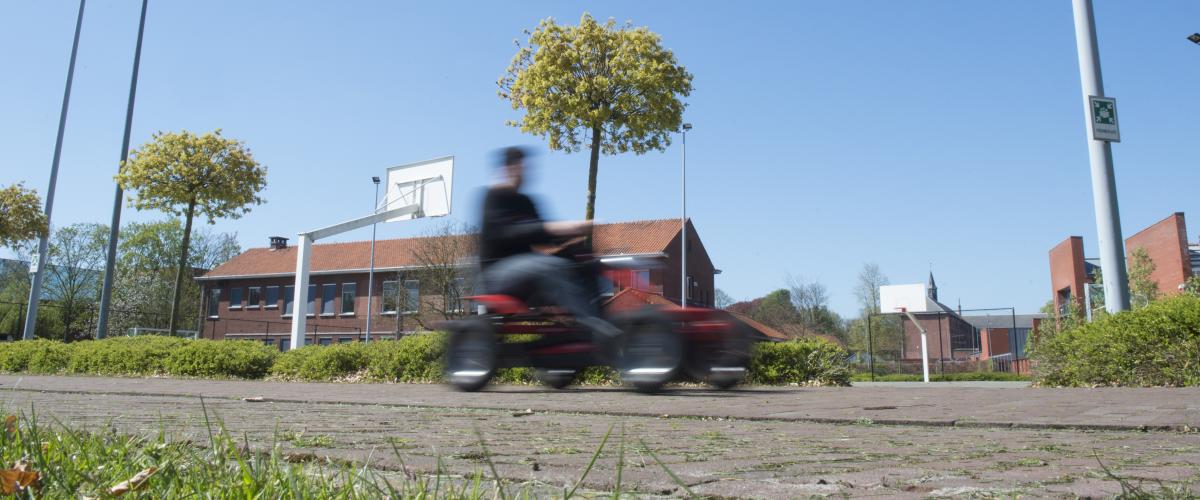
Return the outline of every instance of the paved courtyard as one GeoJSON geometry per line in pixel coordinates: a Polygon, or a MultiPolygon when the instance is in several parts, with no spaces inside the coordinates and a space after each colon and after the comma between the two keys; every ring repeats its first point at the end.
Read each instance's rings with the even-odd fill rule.
{"type": "Polygon", "coordinates": [[[35,411],[74,426],[111,426],[130,433],[157,432],[161,427],[180,439],[200,439],[204,432],[201,403],[235,435],[245,435],[252,446],[265,447],[281,436],[288,453],[348,460],[378,468],[426,474],[436,472],[440,460],[444,471],[465,475],[486,469],[478,435],[482,435],[499,474],[508,481],[536,481],[558,486],[573,485],[611,427],[612,436],[584,485],[588,490],[614,490],[619,448],[626,449],[620,489],[644,494],[681,495],[686,493],[657,463],[655,455],[695,494],[708,496],[792,498],[816,495],[910,497],[970,495],[983,496],[1109,496],[1123,491],[1120,481],[1152,492],[1163,488],[1200,489],[1200,389],[1038,389],[1000,385],[932,386],[880,386],[845,388],[750,388],[728,393],[686,388],[651,397],[608,388],[546,391],[536,387],[507,387],[475,394],[456,393],[441,386],[412,384],[300,384],[263,382],[104,378],[1,376],[0,394],[5,411],[35,411]]]}

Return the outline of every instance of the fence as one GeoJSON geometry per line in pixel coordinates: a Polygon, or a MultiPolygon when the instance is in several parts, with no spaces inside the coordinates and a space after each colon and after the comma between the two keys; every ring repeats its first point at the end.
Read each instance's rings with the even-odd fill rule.
{"type": "MultiPolygon", "coordinates": [[[[35,333],[37,337],[68,341],[92,338],[97,330],[99,308],[97,304],[87,303],[69,306],[56,302],[41,302],[38,307],[39,311],[35,333]]],[[[111,307],[109,319],[109,331],[116,335],[121,335],[133,328],[144,328],[167,329],[169,325],[169,313],[164,312],[131,310],[111,307]]],[[[0,340],[14,340],[22,338],[27,314],[27,307],[25,303],[9,302],[0,302],[0,340]]],[[[181,314],[178,330],[196,330],[197,320],[189,314],[181,314]]]]}
{"type": "MultiPolygon", "coordinates": [[[[947,374],[981,372],[1002,372],[1028,375],[1028,362],[1025,358],[1025,345],[1030,329],[1019,324],[1014,308],[987,308],[914,313],[918,323],[926,332],[930,374],[947,374]]],[[[899,314],[869,314],[866,324],[866,352],[858,354],[850,365],[857,373],[869,373],[873,379],[877,375],[922,374],[922,356],[920,338],[920,328],[909,319],[899,314]]]]}

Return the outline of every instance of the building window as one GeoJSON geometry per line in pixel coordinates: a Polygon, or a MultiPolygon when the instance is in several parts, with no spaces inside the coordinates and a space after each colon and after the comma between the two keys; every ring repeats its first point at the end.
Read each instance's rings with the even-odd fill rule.
{"type": "Polygon", "coordinates": [[[692,278],[689,274],[686,278],[687,296],[687,300],[693,300],[694,293],[694,289],[696,285],[692,278]]]}
{"type": "Polygon", "coordinates": [[[322,338],[318,338],[318,345],[323,346],[327,346],[332,345],[333,341],[332,342],[332,338],[326,337],[322,338]]]}
{"type": "Polygon", "coordinates": [[[356,291],[356,283],[346,283],[342,285],[341,302],[341,313],[344,315],[353,315],[355,311],[356,291]]]}
{"type": "Polygon", "coordinates": [[[631,272],[631,288],[644,291],[650,291],[650,270],[635,270],[631,272]]]}
{"type": "Polygon", "coordinates": [[[274,347],[276,342],[272,339],[263,339],[263,343],[264,345],[274,347]]]}
{"type": "Polygon", "coordinates": [[[465,310],[466,279],[462,277],[455,277],[452,280],[444,298],[446,305],[447,312],[454,313],[461,313],[465,310]]]}
{"type": "Polygon", "coordinates": [[[404,280],[404,297],[405,313],[417,313],[419,306],[419,280],[404,280]]]}
{"type": "Polygon", "coordinates": [[[265,309],[274,309],[278,308],[279,294],[279,286],[267,286],[266,289],[266,300],[265,309]]]}
{"type": "Polygon", "coordinates": [[[233,310],[242,308],[242,298],[243,288],[231,288],[230,290],[229,309],[233,310]]]}
{"type": "Polygon", "coordinates": [[[354,342],[352,341],[355,340],[351,337],[342,337],[338,339],[338,344],[354,342]]]}
{"type": "Polygon", "coordinates": [[[256,309],[260,307],[261,301],[261,287],[249,287],[247,293],[247,301],[246,308],[251,309],[251,308],[256,309]]]}
{"type": "Polygon", "coordinates": [[[322,308],[321,312],[323,316],[332,316],[335,312],[334,302],[336,295],[337,284],[324,284],[322,287],[322,308]]]}
{"type": "Polygon", "coordinates": [[[220,293],[220,289],[214,288],[209,290],[209,302],[207,306],[207,315],[211,318],[217,318],[219,313],[220,293]]]}
{"type": "Polygon", "coordinates": [[[279,341],[279,349],[281,352],[285,352],[289,350],[290,346],[290,339],[284,338],[279,341]]]}
{"type": "Polygon", "coordinates": [[[395,314],[398,310],[399,299],[398,290],[398,281],[384,281],[382,284],[382,290],[381,305],[382,313],[388,313],[395,314]]]}
{"type": "Polygon", "coordinates": [[[315,315],[316,303],[317,285],[308,285],[307,300],[307,306],[306,315],[311,316],[315,315]]]}
{"type": "Polygon", "coordinates": [[[282,316],[287,317],[293,314],[295,290],[294,291],[294,286],[284,286],[284,308],[282,316]]]}

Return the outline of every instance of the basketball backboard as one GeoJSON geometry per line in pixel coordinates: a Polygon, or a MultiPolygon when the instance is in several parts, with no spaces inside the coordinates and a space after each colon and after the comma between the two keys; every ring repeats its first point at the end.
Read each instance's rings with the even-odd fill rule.
{"type": "Polygon", "coordinates": [[[454,156],[448,156],[389,168],[386,173],[386,193],[378,208],[378,212],[409,206],[417,206],[417,210],[411,213],[388,219],[388,223],[425,217],[435,217],[448,215],[451,209],[454,156]]]}
{"type": "Polygon", "coordinates": [[[916,284],[892,285],[881,286],[879,290],[880,294],[880,313],[896,313],[905,310],[915,313],[927,312],[932,309],[928,297],[925,284],[918,283],[916,284]]]}

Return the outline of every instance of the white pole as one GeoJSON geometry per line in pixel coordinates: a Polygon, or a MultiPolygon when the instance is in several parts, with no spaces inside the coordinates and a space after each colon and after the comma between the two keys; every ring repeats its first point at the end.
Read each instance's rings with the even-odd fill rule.
{"type": "Polygon", "coordinates": [[[1110,142],[1093,139],[1090,96],[1104,97],[1104,93],[1092,4],[1091,0],[1073,0],[1074,20],[1084,106],[1085,121],[1091,168],[1092,188],[1102,271],[1104,276],[1105,302],[1106,309],[1111,313],[1128,310],[1130,306],[1125,259],[1110,142]]]}
{"type": "Polygon", "coordinates": [[[686,204],[686,132],[692,128],[690,123],[683,124],[682,141],[681,184],[681,210],[682,214],[681,219],[681,292],[680,300],[681,308],[687,309],[687,300],[686,296],[688,290],[687,283],[687,236],[686,223],[687,219],[686,204]]]}
{"type": "MultiPolygon", "coordinates": [[[[376,224],[372,223],[372,236],[370,252],[370,259],[368,283],[367,294],[366,329],[364,341],[369,343],[372,325],[373,281],[373,277],[375,262],[376,224]]],[[[375,205],[373,209],[373,213],[378,212],[378,197],[379,177],[373,178],[375,185],[375,205]]]]}
{"type": "Polygon", "coordinates": [[[38,310],[43,279],[45,273],[48,254],[48,238],[50,234],[53,205],[60,162],[66,122],[68,112],[75,65],[85,5],[85,0],[81,0],[75,29],[59,123],[48,188],[46,194],[44,211],[47,224],[46,233],[39,238],[37,255],[33,256],[37,263],[31,263],[32,279],[23,333],[23,340],[35,339],[38,310]]]}
{"type": "Polygon", "coordinates": [[[920,332],[922,361],[923,377],[924,383],[929,383],[929,365],[927,339],[926,331],[920,324],[915,316],[906,309],[902,309],[903,312],[920,332]]]}
{"type": "Polygon", "coordinates": [[[290,349],[296,349],[303,346],[305,342],[305,336],[308,295],[309,273],[312,243],[310,235],[306,233],[300,233],[299,238],[296,267],[296,273],[292,315],[291,342],[290,349]]]}

